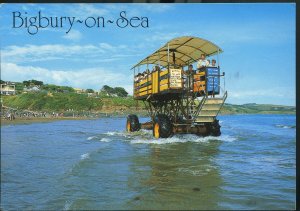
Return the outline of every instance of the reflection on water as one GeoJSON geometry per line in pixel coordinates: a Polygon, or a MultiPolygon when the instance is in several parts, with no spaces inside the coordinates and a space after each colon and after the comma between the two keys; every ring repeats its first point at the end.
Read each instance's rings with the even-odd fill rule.
{"type": "Polygon", "coordinates": [[[125,118],[111,118],[95,120],[69,121],[63,121],[1,127],[1,209],[6,210],[22,210],[26,209],[35,210],[55,210],[160,209],[222,209],[232,209],[236,210],[247,209],[294,209],[296,198],[296,170],[295,148],[296,142],[295,115],[236,115],[234,116],[220,116],[220,121],[222,133],[221,137],[200,137],[193,135],[176,135],[167,139],[154,139],[151,132],[142,130],[135,133],[128,133],[124,131],[125,118]]]}
{"type": "Polygon", "coordinates": [[[155,145],[151,146],[149,154],[145,156],[134,157],[131,169],[133,174],[129,181],[129,187],[134,189],[138,193],[130,203],[130,209],[144,209],[148,207],[155,209],[217,209],[220,187],[222,180],[218,171],[218,167],[213,161],[215,156],[218,152],[219,141],[212,141],[204,145],[195,145],[191,143],[182,143],[174,145],[165,145],[167,146],[155,145]]]}

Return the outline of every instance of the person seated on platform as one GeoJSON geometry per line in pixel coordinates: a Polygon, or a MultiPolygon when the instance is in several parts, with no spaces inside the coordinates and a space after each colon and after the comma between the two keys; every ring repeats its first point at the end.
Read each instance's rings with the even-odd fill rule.
{"type": "Polygon", "coordinates": [[[138,82],[139,78],[139,77],[138,73],[136,76],[135,74],[134,81],[134,82],[138,82]]]}
{"type": "Polygon", "coordinates": [[[188,69],[183,73],[187,76],[184,77],[185,81],[184,79],[184,85],[187,90],[188,86],[191,88],[192,86],[192,82],[193,84],[192,80],[193,80],[192,78],[194,70],[193,71],[193,66],[191,63],[188,67],[188,69]]]}
{"type": "Polygon", "coordinates": [[[193,65],[191,63],[188,67],[188,73],[191,74],[194,72],[193,67],[193,65]]]}
{"type": "Polygon", "coordinates": [[[157,64],[155,67],[155,71],[159,71],[160,69],[160,68],[157,64]]]}
{"type": "Polygon", "coordinates": [[[146,68],[145,73],[144,79],[146,79],[148,83],[148,79],[151,74],[149,69],[147,69],[146,68]]]}
{"type": "Polygon", "coordinates": [[[151,73],[155,72],[156,68],[155,70],[155,66],[153,66],[152,69],[151,73]]]}
{"type": "Polygon", "coordinates": [[[145,70],[142,74],[142,79],[143,81],[146,77],[146,74],[145,70]]]}
{"type": "Polygon", "coordinates": [[[204,67],[208,66],[208,61],[206,59],[205,54],[201,54],[201,57],[197,64],[197,68],[198,70],[204,67]]]}
{"type": "Polygon", "coordinates": [[[139,75],[138,80],[138,81],[142,80],[142,73],[137,74],[139,75]]]}
{"type": "Polygon", "coordinates": [[[211,64],[209,58],[207,61],[207,65],[205,66],[210,67],[211,67],[211,64]]]}
{"type": "Polygon", "coordinates": [[[210,66],[215,67],[216,67],[216,60],[214,59],[212,59],[212,65],[210,66]]]}

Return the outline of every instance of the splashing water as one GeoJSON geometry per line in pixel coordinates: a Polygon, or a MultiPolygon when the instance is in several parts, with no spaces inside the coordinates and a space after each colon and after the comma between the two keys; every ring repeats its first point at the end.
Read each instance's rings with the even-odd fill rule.
{"type": "Polygon", "coordinates": [[[81,156],[81,160],[84,160],[89,158],[90,154],[88,153],[83,154],[81,156]]]}

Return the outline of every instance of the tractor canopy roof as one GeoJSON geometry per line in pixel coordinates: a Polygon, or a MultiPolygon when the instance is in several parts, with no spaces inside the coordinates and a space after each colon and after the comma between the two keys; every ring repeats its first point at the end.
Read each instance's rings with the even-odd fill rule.
{"type": "Polygon", "coordinates": [[[175,38],[168,42],[163,46],[153,53],[145,58],[141,61],[132,67],[132,69],[138,66],[146,64],[157,64],[165,67],[169,64],[174,64],[180,66],[186,66],[195,62],[199,60],[201,56],[201,54],[205,54],[207,56],[215,55],[215,54],[223,52],[221,48],[209,41],[201,38],[189,36],[185,36],[181,37],[175,38]]]}

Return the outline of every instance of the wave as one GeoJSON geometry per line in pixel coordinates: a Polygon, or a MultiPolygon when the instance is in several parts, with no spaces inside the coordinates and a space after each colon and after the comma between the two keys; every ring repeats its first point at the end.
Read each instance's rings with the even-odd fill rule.
{"type": "Polygon", "coordinates": [[[90,136],[92,137],[88,137],[87,140],[94,140],[98,138],[95,136],[90,136]]]}
{"type": "Polygon", "coordinates": [[[103,142],[108,142],[112,141],[112,139],[106,138],[102,138],[98,141],[103,142]]]}
{"type": "Polygon", "coordinates": [[[106,135],[111,136],[118,135],[121,133],[117,131],[109,131],[103,134],[106,135]]]}
{"type": "Polygon", "coordinates": [[[81,160],[84,160],[89,158],[90,156],[90,154],[88,153],[83,154],[81,156],[81,160]]]}
{"type": "Polygon", "coordinates": [[[200,137],[196,135],[190,134],[186,134],[182,135],[175,135],[171,137],[167,138],[163,138],[155,139],[152,137],[152,139],[134,139],[129,141],[133,144],[166,144],[183,143],[190,142],[203,143],[207,143],[211,141],[218,141],[231,142],[237,140],[235,137],[232,137],[228,135],[222,135],[218,137],[210,136],[204,137],[200,137]]]}
{"type": "Polygon", "coordinates": [[[228,135],[221,135],[220,137],[220,141],[227,142],[231,142],[239,140],[238,139],[238,138],[228,135]]]}
{"type": "Polygon", "coordinates": [[[278,125],[274,125],[277,127],[286,129],[291,128],[295,128],[297,127],[292,125],[291,127],[291,125],[287,125],[277,124],[278,125]]]}
{"type": "Polygon", "coordinates": [[[196,134],[177,134],[171,137],[167,138],[162,138],[156,139],[154,138],[151,130],[146,130],[142,129],[142,130],[134,132],[120,131],[109,131],[103,134],[107,136],[101,139],[94,136],[89,137],[88,140],[95,140],[100,139],[97,141],[105,142],[109,142],[113,140],[107,137],[116,136],[116,138],[120,138],[125,141],[129,141],[132,144],[168,144],[181,143],[190,142],[207,143],[214,140],[219,141],[228,142],[232,142],[238,140],[238,138],[227,135],[222,135],[218,137],[210,136],[203,137],[195,135],[196,134]]]}
{"type": "Polygon", "coordinates": [[[109,142],[113,140],[105,137],[103,137],[103,138],[95,136],[91,136],[86,139],[89,141],[96,141],[105,142],[109,142]]]}
{"type": "Polygon", "coordinates": [[[208,165],[204,165],[200,166],[194,166],[183,168],[178,168],[178,172],[189,174],[195,176],[203,176],[208,174],[212,171],[217,169],[217,167],[216,166],[208,165]]]}

